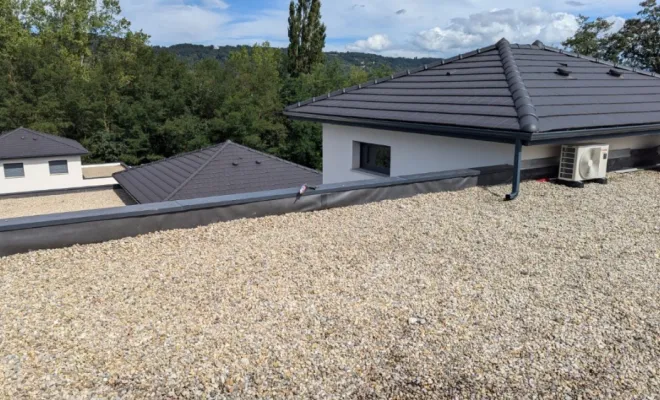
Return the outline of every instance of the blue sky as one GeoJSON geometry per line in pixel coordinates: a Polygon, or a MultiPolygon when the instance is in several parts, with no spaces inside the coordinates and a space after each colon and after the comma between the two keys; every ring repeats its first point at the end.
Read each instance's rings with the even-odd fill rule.
{"type": "MultiPolygon", "coordinates": [[[[579,14],[609,18],[617,27],[637,12],[639,0],[511,0],[498,3],[498,8],[492,8],[493,0],[324,0],[322,8],[323,19],[329,29],[326,50],[370,52],[390,56],[427,56],[442,57],[490,44],[503,37],[517,43],[531,43],[538,38],[547,44],[557,45],[567,37],[572,35],[576,29],[575,16],[579,14]]],[[[247,44],[268,41],[275,46],[287,46],[288,0],[120,0],[124,16],[131,21],[135,29],[141,29],[150,34],[152,44],[166,45],[188,42],[208,45],[247,44]]]]}

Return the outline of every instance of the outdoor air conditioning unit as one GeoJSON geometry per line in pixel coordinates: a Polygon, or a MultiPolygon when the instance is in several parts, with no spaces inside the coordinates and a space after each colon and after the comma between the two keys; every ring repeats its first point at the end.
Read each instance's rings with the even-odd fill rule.
{"type": "Polygon", "coordinates": [[[567,183],[571,183],[577,186],[582,186],[582,182],[587,181],[597,181],[601,183],[607,183],[606,178],[609,148],[609,145],[601,144],[588,144],[584,145],[562,145],[559,173],[559,179],[567,183]]]}

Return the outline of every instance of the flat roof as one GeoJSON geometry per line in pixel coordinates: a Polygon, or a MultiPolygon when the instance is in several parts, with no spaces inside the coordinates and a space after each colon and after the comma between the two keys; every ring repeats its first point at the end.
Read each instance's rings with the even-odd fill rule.
{"type": "Polygon", "coordinates": [[[658,321],[660,276],[658,272],[660,175],[655,171],[610,175],[609,185],[591,184],[580,190],[547,183],[523,182],[525,196],[510,204],[501,201],[509,186],[483,187],[322,211],[233,221],[194,229],[162,232],[98,244],[0,258],[0,312],[3,317],[0,393],[8,397],[78,398],[83,397],[162,398],[166,397],[305,398],[441,398],[452,397],[525,398],[550,393],[558,397],[652,398],[658,391],[658,321]]]}
{"type": "Polygon", "coordinates": [[[69,212],[118,207],[134,204],[133,200],[121,189],[93,189],[74,189],[47,194],[21,194],[0,196],[0,220],[4,219],[69,212]]]}
{"type": "Polygon", "coordinates": [[[496,44],[410,71],[406,71],[356,86],[325,94],[287,107],[284,114],[296,119],[463,137],[507,141],[522,140],[528,143],[601,135],[639,134],[647,131],[660,132],[660,79],[653,73],[631,69],[547,46],[538,41],[533,44],[511,44],[503,38],[496,44]]]}

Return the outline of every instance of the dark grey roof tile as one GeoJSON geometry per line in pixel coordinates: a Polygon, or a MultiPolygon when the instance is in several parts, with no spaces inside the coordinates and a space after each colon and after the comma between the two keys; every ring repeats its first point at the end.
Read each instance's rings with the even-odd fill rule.
{"type": "Polygon", "coordinates": [[[381,89],[378,87],[363,89],[366,93],[384,95],[397,95],[420,96],[493,96],[510,97],[511,95],[507,88],[492,88],[480,89],[476,88],[460,89],[456,88],[438,89],[408,89],[404,88],[400,89],[387,88],[381,89]]]}
{"type": "Polygon", "coordinates": [[[297,187],[303,184],[317,185],[322,182],[322,176],[319,172],[231,142],[227,142],[216,146],[127,170],[113,175],[123,188],[140,203],[147,203],[171,200],[180,200],[285,188],[297,187]]]}
{"type": "Polygon", "coordinates": [[[660,80],[652,73],[617,66],[591,58],[565,52],[536,42],[532,45],[515,45],[502,40],[487,50],[481,50],[454,57],[424,68],[393,75],[393,79],[374,82],[341,91],[288,107],[285,112],[289,117],[332,122],[338,117],[344,123],[366,123],[370,126],[397,127],[407,128],[406,124],[423,125],[426,131],[446,132],[453,126],[480,130],[486,135],[493,130],[503,130],[513,138],[520,137],[520,132],[528,132],[527,140],[534,140],[535,132],[565,131],[599,129],[606,127],[620,128],[630,126],[649,125],[649,129],[660,123],[660,80]],[[557,67],[571,71],[569,78],[556,74],[557,67]],[[609,72],[612,67],[624,72],[622,77],[612,76],[609,72]]]}
{"type": "Polygon", "coordinates": [[[336,107],[340,108],[391,111],[404,111],[434,113],[477,115],[503,116],[516,117],[517,115],[514,109],[507,104],[501,108],[496,107],[492,105],[473,105],[451,104],[404,103],[390,103],[384,102],[378,103],[367,101],[335,101],[327,100],[311,107],[336,107]]]}
{"type": "Polygon", "coordinates": [[[597,96],[547,96],[540,98],[535,98],[534,102],[537,107],[548,105],[587,105],[610,104],[630,104],[652,102],[660,102],[660,94],[653,94],[649,95],[641,95],[635,96],[634,101],[630,101],[629,97],[625,95],[597,96]]]}
{"type": "Polygon", "coordinates": [[[43,133],[24,128],[17,129],[0,135],[0,160],[28,158],[34,158],[58,156],[68,156],[85,155],[89,153],[81,144],[73,140],[43,133]]]}

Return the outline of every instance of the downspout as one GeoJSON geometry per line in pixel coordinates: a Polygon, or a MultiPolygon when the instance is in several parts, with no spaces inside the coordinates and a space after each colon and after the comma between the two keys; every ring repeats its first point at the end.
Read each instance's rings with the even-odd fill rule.
{"type": "MultiPolygon", "coordinates": [[[[527,141],[535,133],[539,131],[539,120],[536,114],[536,110],[525,85],[518,67],[509,42],[503,38],[496,44],[501,60],[509,90],[511,93],[518,119],[520,131],[528,136],[527,141]]],[[[506,200],[514,200],[519,194],[521,174],[522,140],[520,136],[517,136],[515,144],[514,164],[513,177],[513,185],[512,192],[506,196],[506,200]]],[[[535,46],[543,47],[541,42],[535,42],[535,46]]]]}
{"type": "Polygon", "coordinates": [[[521,178],[522,148],[522,142],[520,139],[516,139],[515,145],[514,156],[513,179],[512,188],[512,192],[506,195],[505,200],[510,201],[516,199],[519,193],[520,183],[521,178]]]}

